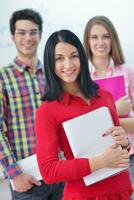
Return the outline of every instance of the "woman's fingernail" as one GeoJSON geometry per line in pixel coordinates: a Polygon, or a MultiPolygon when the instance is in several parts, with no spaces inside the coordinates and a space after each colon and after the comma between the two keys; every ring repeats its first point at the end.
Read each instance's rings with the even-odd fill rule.
{"type": "Polygon", "coordinates": [[[106,133],[103,133],[102,136],[106,136],[106,133]]]}

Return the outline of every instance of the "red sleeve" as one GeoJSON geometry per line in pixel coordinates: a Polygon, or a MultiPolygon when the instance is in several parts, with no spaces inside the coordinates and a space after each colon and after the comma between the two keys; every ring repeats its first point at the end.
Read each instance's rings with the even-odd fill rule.
{"type": "Polygon", "coordinates": [[[111,113],[114,125],[117,126],[119,126],[119,117],[118,117],[116,108],[114,100],[112,94],[108,91],[107,91],[100,89],[98,93],[99,95],[103,96],[102,101],[102,103],[103,105],[105,101],[105,107],[106,105],[109,109],[111,113]]]}
{"type": "Polygon", "coordinates": [[[49,109],[44,104],[37,110],[36,115],[35,123],[37,140],[37,148],[36,146],[37,157],[39,168],[42,176],[46,183],[50,184],[51,183],[60,182],[64,182],[66,181],[79,179],[91,173],[89,164],[88,159],[84,158],[75,159],[71,160],[59,160],[58,155],[59,142],[58,141],[58,124],[57,124],[55,116],[53,116],[53,113],[49,105],[49,109]]]}
{"type": "Polygon", "coordinates": [[[120,126],[119,122],[119,118],[117,114],[117,111],[113,97],[111,93],[109,93],[109,97],[110,97],[108,101],[109,101],[110,105],[110,110],[113,120],[115,126],[120,126]],[[111,103],[110,104],[110,102],[111,102],[111,103]]]}

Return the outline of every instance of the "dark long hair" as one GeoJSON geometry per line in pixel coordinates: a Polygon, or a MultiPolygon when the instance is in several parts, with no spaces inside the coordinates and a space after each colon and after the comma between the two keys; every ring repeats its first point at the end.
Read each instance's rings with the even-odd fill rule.
{"type": "Polygon", "coordinates": [[[86,98],[90,98],[97,95],[97,93],[98,85],[93,82],[90,77],[88,64],[88,60],[83,46],[79,39],[75,34],[68,30],[59,30],[61,31],[54,32],[48,39],[45,47],[44,54],[44,67],[46,82],[45,93],[42,99],[42,100],[46,100],[50,101],[55,100],[60,100],[63,92],[62,83],[58,76],[55,73],[55,48],[58,43],[63,42],[68,43],[72,45],[77,48],[79,54],[80,62],[80,66],[81,68],[80,73],[77,79],[80,88],[82,93],[86,98]]]}

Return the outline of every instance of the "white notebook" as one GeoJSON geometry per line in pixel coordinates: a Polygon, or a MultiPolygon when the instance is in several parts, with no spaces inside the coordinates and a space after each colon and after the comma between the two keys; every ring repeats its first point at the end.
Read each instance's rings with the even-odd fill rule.
{"type": "MultiPolygon", "coordinates": [[[[106,136],[102,136],[105,131],[110,128],[113,127],[113,121],[110,113],[108,108],[106,107],[102,107],[93,111],[72,119],[64,122],[65,123],[62,123],[73,153],[74,157],[79,158],[88,158],[101,154],[106,148],[110,146],[114,143],[113,139],[111,135],[106,136]]],[[[85,185],[89,185],[99,181],[117,173],[127,168],[104,168],[99,170],[98,170],[83,178],[85,183],[85,185]]]]}
{"type": "MultiPolygon", "coordinates": [[[[34,177],[38,180],[40,180],[38,181],[42,180],[42,177],[40,173],[38,165],[37,160],[36,154],[35,154],[33,155],[32,155],[21,160],[20,160],[17,162],[23,172],[28,174],[34,177]]],[[[15,190],[12,180],[10,180],[13,190],[15,190]]]]}

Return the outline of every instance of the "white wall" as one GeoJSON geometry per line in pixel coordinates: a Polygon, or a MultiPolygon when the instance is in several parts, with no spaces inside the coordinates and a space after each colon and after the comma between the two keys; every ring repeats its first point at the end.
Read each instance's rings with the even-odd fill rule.
{"type": "Polygon", "coordinates": [[[39,49],[39,57],[42,59],[43,52],[45,43],[47,38],[52,32],[62,28],[66,28],[71,30],[75,32],[79,36],[82,42],[83,32],[86,22],[92,17],[96,15],[104,15],[111,19],[115,26],[120,37],[127,63],[134,67],[134,55],[133,51],[134,47],[134,10],[133,12],[134,4],[134,0],[110,0],[112,1],[104,0],[70,0],[72,1],[66,0],[22,0],[24,1],[18,0],[1,0],[0,4],[0,66],[5,65],[12,61],[16,54],[15,48],[12,42],[10,37],[9,26],[9,19],[13,11],[26,7],[35,9],[40,12],[43,18],[44,22],[44,30],[42,40],[39,49]]]}
{"type": "Polygon", "coordinates": [[[40,12],[43,18],[44,22],[44,30],[42,40],[39,49],[39,57],[42,59],[43,52],[45,43],[47,38],[52,32],[62,28],[66,28],[71,30],[75,32],[79,36],[82,42],[83,35],[83,31],[87,21],[92,17],[96,15],[104,15],[110,18],[114,24],[118,32],[123,48],[127,63],[129,63],[133,68],[134,64],[134,57],[133,53],[134,45],[134,40],[133,36],[134,30],[134,14],[133,10],[134,6],[134,0],[110,0],[112,1],[104,0],[71,0],[72,1],[64,0],[14,0],[15,1],[7,0],[1,0],[0,11],[0,66],[5,65],[12,61],[16,54],[15,48],[12,42],[10,37],[9,26],[9,19],[13,11],[19,9],[28,7],[29,8],[33,8],[40,12]]]}

